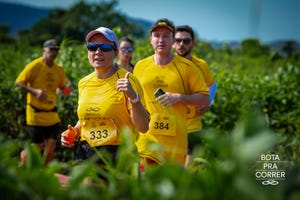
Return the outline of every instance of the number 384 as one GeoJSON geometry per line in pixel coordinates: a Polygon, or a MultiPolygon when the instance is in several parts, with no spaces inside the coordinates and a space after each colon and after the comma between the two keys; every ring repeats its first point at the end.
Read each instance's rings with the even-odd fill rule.
{"type": "Polygon", "coordinates": [[[169,127],[169,124],[168,123],[160,122],[155,122],[154,125],[154,129],[162,129],[160,130],[165,129],[167,129],[168,131],[169,127]]]}

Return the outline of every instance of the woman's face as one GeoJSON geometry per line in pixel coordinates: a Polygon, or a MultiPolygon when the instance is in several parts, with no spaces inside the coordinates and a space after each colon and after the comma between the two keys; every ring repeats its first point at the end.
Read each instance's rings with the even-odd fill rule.
{"type": "MultiPolygon", "coordinates": [[[[93,68],[98,69],[106,69],[112,67],[114,59],[115,58],[117,54],[117,50],[113,49],[109,51],[104,51],[99,48],[96,51],[88,50],[88,59],[93,68]]],[[[105,38],[102,34],[97,34],[93,36],[88,43],[91,43],[99,45],[100,44],[107,44],[114,45],[114,43],[105,38]]]]}
{"type": "Polygon", "coordinates": [[[133,48],[132,44],[130,42],[126,41],[121,41],[119,45],[119,52],[118,57],[119,55],[120,60],[127,60],[129,61],[132,56],[133,48]]]}

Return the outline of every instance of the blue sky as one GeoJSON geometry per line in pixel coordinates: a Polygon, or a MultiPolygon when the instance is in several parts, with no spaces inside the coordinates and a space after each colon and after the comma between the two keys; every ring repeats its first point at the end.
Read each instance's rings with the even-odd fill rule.
{"type": "MultiPolygon", "coordinates": [[[[260,39],[263,42],[268,42],[273,40],[282,39],[286,40],[289,39],[300,41],[300,0],[120,0],[117,9],[122,13],[132,17],[141,18],[152,21],[165,17],[170,19],[177,25],[187,24],[193,27],[199,38],[208,41],[212,40],[225,41],[242,40],[246,38],[253,37],[260,39]]],[[[0,1],[17,2],[24,4],[32,5],[40,7],[60,7],[67,8],[79,0],[0,0],[0,1]]],[[[101,2],[109,0],[85,0],[89,2],[101,2]]]]}

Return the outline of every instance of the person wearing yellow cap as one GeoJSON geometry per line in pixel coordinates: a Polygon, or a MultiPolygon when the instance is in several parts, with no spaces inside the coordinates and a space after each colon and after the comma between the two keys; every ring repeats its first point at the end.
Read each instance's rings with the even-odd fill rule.
{"type": "Polygon", "coordinates": [[[173,54],[171,50],[174,40],[175,27],[172,21],[164,18],[156,21],[152,26],[150,30],[150,42],[154,50],[154,54],[137,62],[133,73],[137,78],[143,87],[146,107],[150,114],[149,130],[145,134],[141,134],[136,143],[141,159],[141,171],[150,164],[163,164],[166,162],[172,162],[184,166],[187,149],[187,105],[199,105],[208,107],[209,101],[208,89],[204,81],[203,76],[194,64],[190,61],[180,56],[173,54]]]}
{"type": "Polygon", "coordinates": [[[143,91],[137,79],[129,72],[123,68],[118,68],[113,62],[118,52],[118,40],[115,34],[111,29],[104,27],[100,27],[91,31],[86,35],[87,51],[89,63],[93,67],[94,71],[80,80],[78,84],[78,105],[77,109],[78,117],[78,121],[73,128],[70,124],[68,129],[61,134],[61,144],[65,147],[74,147],[74,140],[70,141],[69,138],[70,128],[75,136],[75,141],[79,139],[78,148],[75,155],[76,162],[78,163],[95,156],[97,157],[96,150],[101,152],[106,160],[97,158],[97,164],[105,166],[105,162],[108,162],[109,160],[116,161],[117,152],[121,141],[121,137],[125,128],[129,129],[131,136],[128,140],[134,140],[135,129],[142,133],[147,132],[149,118],[148,113],[142,104],[143,98],[143,91]]]}
{"type": "MultiPolygon", "coordinates": [[[[44,42],[43,47],[43,56],[30,62],[22,71],[18,76],[16,80],[16,85],[22,89],[27,93],[26,118],[26,122],[32,144],[36,145],[42,152],[45,164],[46,164],[52,160],[56,145],[57,138],[59,134],[59,124],[60,120],[56,105],[57,103],[57,95],[56,90],[59,88],[63,94],[68,95],[72,90],[71,84],[67,80],[63,68],[55,62],[57,56],[59,51],[59,47],[55,39],[51,39],[44,42]]],[[[24,164],[26,155],[24,149],[21,153],[21,164],[24,164]]]]}

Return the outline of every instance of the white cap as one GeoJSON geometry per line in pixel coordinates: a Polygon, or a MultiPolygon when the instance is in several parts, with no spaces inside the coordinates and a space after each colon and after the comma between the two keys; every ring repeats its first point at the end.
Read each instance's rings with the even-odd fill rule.
{"type": "Polygon", "coordinates": [[[100,34],[99,33],[106,37],[106,39],[108,39],[110,41],[114,42],[116,49],[118,46],[118,40],[115,34],[111,29],[104,27],[100,27],[96,29],[91,31],[87,34],[86,39],[85,37],[86,42],[89,42],[90,38],[96,34],[100,34]]]}

